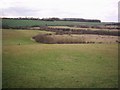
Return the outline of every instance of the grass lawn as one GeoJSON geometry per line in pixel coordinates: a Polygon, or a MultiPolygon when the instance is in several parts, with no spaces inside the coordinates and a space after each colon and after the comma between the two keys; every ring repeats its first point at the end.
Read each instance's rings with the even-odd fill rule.
{"type": "Polygon", "coordinates": [[[116,44],[41,44],[31,40],[31,37],[40,33],[48,33],[46,32],[34,30],[5,30],[4,28],[3,33],[3,61],[2,59],[3,65],[3,80],[2,85],[3,83],[3,88],[117,88],[118,86],[118,45],[116,44]],[[19,46],[18,43],[22,43],[19,46]]]}

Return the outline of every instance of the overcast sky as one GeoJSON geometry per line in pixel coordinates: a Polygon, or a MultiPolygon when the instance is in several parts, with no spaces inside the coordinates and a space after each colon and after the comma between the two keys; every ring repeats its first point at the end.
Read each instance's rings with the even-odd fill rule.
{"type": "Polygon", "coordinates": [[[47,18],[51,17],[66,18],[77,18],[94,19],[99,19],[103,22],[117,22],[118,20],[118,4],[119,0],[3,0],[1,1],[0,2],[0,8],[2,11],[2,15],[0,16],[17,17],[32,17],[47,18]]]}

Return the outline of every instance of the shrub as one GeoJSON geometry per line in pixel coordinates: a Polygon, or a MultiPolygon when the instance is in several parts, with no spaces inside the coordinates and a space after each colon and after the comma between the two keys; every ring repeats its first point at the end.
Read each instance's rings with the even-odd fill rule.
{"type": "Polygon", "coordinates": [[[64,44],[71,43],[69,44],[74,43],[85,43],[84,38],[83,40],[83,36],[82,38],[75,37],[77,36],[72,36],[72,37],[69,35],[55,35],[43,34],[39,34],[41,35],[34,36],[33,39],[35,39],[36,42],[44,43],[51,44],[56,44],[57,43],[64,44]]]}

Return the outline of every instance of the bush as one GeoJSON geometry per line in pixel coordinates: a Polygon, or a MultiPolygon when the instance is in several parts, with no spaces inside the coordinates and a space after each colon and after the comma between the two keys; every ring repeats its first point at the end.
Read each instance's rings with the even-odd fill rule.
{"type": "Polygon", "coordinates": [[[72,36],[72,37],[69,35],[55,35],[43,34],[39,34],[41,35],[34,36],[33,39],[35,39],[36,42],[44,43],[51,44],[57,44],[55,43],[62,44],[66,44],[79,43],[85,43],[84,39],[82,38],[77,38],[76,36],[72,36]]]}

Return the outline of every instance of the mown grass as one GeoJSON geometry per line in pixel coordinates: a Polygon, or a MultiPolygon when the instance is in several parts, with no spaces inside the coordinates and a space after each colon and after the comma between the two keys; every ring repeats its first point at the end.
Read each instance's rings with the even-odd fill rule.
{"type": "Polygon", "coordinates": [[[3,88],[62,88],[113,88],[119,87],[118,86],[118,45],[116,44],[39,44],[31,40],[30,41],[31,36],[42,32],[35,31],[9,30],[3,30],[3,83],[3,88]],[[23,42],[21,42],[21,45],[17,45],[17,40],[19,41],[23,40],[23,42]],[[14,38],[15,36],[16,40],[14,38]]]}

